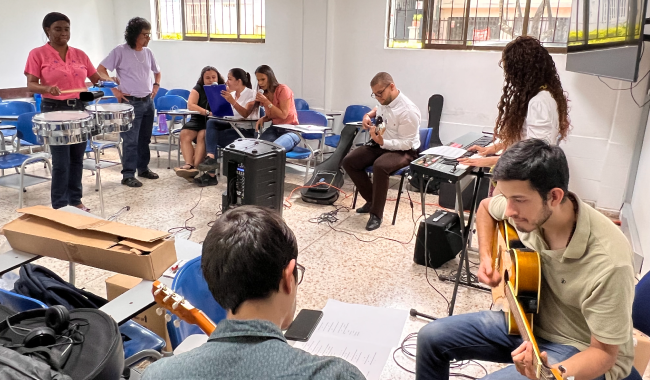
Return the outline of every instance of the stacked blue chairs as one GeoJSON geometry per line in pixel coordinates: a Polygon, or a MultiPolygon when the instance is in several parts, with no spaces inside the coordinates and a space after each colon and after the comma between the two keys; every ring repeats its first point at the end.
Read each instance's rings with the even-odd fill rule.
{"type": "MultiPolygon", "coordinates": [[[[25,113],[32,112],[37,112],[36,107],[31,102],[19,101],[9,101],[7,102],[0,102],[0,115],[5,116],[17,116],[25,113]]],[[[15,129],[3,129],[0,138],[4,139],[6,137],[10,137],[10,142],[15,143],[15,139],[17,132],[15,129]]],[[[17,126],[17,121],[6,120],[2,122],[3,126],[11,125],[12,126],[17,126]]],[[[22,145],[25,146],[32,146],[27,142],[23,140],[22,145]]]]}
{"type": "Polygon", "coordinates": [[[165,95],[166,96],[174,95],[179,96],[186,100],[186,102],[189,98],[190,92],[189,90],[181,89],[169,89],[165,95]]]}
{"type": "MultiPolygon", "coordinates": [[[[398,192],[392,223],[392,225],[395,225],[397,213],[398,211],[401,195],[403,191],[404,180],[409,171],[410,165],[391,173],[391,176],[401,176],[398,192]]],[[[429,145],[432,133],[432,129],[428,128],[420,128],[419,131],[420,146],[417,150],[418,156],[422,151],[426,150],[429,145]]],[[[358,190],[355,190],[352,208],[355,209],[358,195],[358,190]]],[[[373,167],[369,166],[366,170],[368,175],[372,175],[373,171],[373,167]]],[[[384,216],[379,215],[380,219],[384,216]]]]}
{"type": "MultiPolygon", "coordinates": [[[[201,257],[199,256],[189,261],[179,270],[174,279],[171,287],[173,291],[180,295],[196,308],[203,311],[215,324],[226,318],[226,312],[214,299],[203,276],[201,268],[201,257]]],[[[171,344],[174,349],[185,339],[190,335],[203,333],[198,326],[189,324],[183,321],[175,322],[178,317],[171,315],[171,319],[167,325],[171,344]],[[180,327],[175,327],[176,323],[180,327]]]]}
{"type": "MultiPolygon", "coordinates": [[[[365,114],[371,111],[370,107],[362,105],[349,105],[346,109],[343,120],[343,124],[344,126],[350,123],[361,122],[365,114]]],[[[338,147],[340,140],[340,135],[333,135],[325,137],[325,145],[335,148],[338,147]]]]}
{"type": "Polygon", "coordinates": [[[49,181],[52,179],[25,173],[25,169],[26,165],[44,161],[51,174],[52,170],[50,160],[50,154],[45,152],[30,154],[25,154],[19,153],[21,141],[26,141],[34,146],[41,145],[33,131],[32,126],[32,118],[37,112],[29,112],[18,116],[17,127],[17,135],[18,139],[16,152],[8,153],[0,155],[0,170],[2,175],[0,178],[0,186],[17,189],[19,193],[19,208],[23,208],[23,193],[26,187],[49,181]],[[15,169],[16,173],[9,175],[4,175],[4,169],[15,169]]]}
{"type": "MultiPolygon", "coordinates": [[[[178,141],[178,135],[180,134],[181,128],[174,128],[174,124],[177,119],[183,121],[182,117],[175,117],[167,124],[171,126],[171,128],[167,133],[163,132],[160,132],[160,126],[152,131],[152,136],[155,142],[156,138],[162,136],[168,136],[168,142],[166,146],[168,154],[168,169],[171,169],[171,152],[173,148],[178,150],[177,158],[178,166],[180,166],[180,149],[178,141]]],[[[182,96],[170,94],[173,90],[169,90],[166,95],[159,98],[157,102],[156,109],[159,111],[166,111],[176,109],[187,109],[187,101],[182,96]]],[[[158,151],[159,144],[156,142],[152,145],[158,151]]]]}
{"type": "Polygon", "coordinates": [[[156,95],[154,98],[154,104],[157,110],[157,100],[162,97],[166,95],[168,91],[167,89],[161,87],[156,94],[156,95]]]}
{"type": "MultiPolygon", "coordinates": [[[[161,351],[165,345],[165,341],[157,335],[144,327],[130,320],[119,326],[120,333],[130,339],[123,339],[125,359],[127,359],[138,353],[146,350],[161,351]]],[[[36,309],[47,308],[47,305],[36,299],[28,297],[0,288],[0,304],[16,312],[21,312],[36,309]]]]}
{"type": "Polygon", "coordinates": [[[294,101],[296,110],[299,111],[310,110],[309,104],[303,99],[299,98],[295,98],[295,100],[294,101]]]}

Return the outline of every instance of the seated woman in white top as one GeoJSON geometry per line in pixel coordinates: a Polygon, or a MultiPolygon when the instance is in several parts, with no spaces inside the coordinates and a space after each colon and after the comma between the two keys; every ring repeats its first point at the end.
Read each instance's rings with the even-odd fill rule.
{"type": "Polygon", "coordinates": [[[536,138],[547,140],[550,144],[558,144],[567,137],[570,127],[567,96],[563,89],[552,57],[536,38],[521,36],[509,43],[504,50],[500,64],[504,71],[505,81],[503,94],[498,105],[499,112],[494,132],[495,143],[487,147],[474,146],[469,149],[476,151],[483,157],[459,159],[460,164],[472,166],[489,167],[495,165],[500,157],[494,155],[521,140],[536,138]]]}
{"type": "MultiPolygon", "coordinates": [[[[252,89],[251,79],[250,74],[240,68],[234,68],[229,71],[226,83],[228,91],[222,91],[221,94],[232,106],[235,119],[248,119],[255,120],[259,119],[259,107],[255,107],[255,100],[256,94],[252,89]]],[[[194,179],[199,186],[209,186],[217,184],[217,179],[214,171],[219,167],[215,154],[218,147],[223,148],[241,136],[231,127],[230,123],[215,120],[212,119],[208,121],[205,137],[206,147],[206,157],[204,161],[198,165],[198,169],[207,172],[202,176],[194,179]]],[[[254,137],[254,123],[238,123],[238,128],[245,137],[254,137]]]]}

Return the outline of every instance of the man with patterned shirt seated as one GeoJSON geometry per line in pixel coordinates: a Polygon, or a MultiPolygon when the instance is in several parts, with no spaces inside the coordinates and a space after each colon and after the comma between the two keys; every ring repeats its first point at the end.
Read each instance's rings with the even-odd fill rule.
{"type": "Polygon", "coordinates": [[[243,206],[228,211],[216,221],[203,243],[202,260],[203,275],[214,298],[228,313],[226,319],[220,322],[205,344],[188,352],[158,361],[149,366],[143,376],[143,380],[264,379],[354,379],[366,379],[355,366],[339,358],[313,355],[289,345],[281,332],[293,322],[296,306],[297,287],[302,279],[304,268],[296,262],[298,253],[297,243],[294,235],[279,215],[270,209],[254,206],[243,206]]]}

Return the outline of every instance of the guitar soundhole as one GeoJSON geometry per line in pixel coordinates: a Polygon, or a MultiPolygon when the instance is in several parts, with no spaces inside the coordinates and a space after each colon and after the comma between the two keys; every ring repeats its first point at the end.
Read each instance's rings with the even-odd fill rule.
{"type": "Polygon", "coordinates": [[[525,313],[536,313],[537,311],[537,300],[536,295],[519,295],[517,298],[523,309],[525,313]]]}

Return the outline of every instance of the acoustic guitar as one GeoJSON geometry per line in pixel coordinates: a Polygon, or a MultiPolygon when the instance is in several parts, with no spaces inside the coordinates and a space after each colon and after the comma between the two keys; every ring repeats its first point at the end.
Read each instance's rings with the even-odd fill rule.
{"type": "Polygon", "coordinates": [[[537,379],[563,380],[560,372],[543,364],[540,355],[540,351],[533,333],[533,317],[539,310],[539,301],[541,286],[541,260],[538,252],[527,248],[520,241],[516,231],[511,225],[504,221],[498,223],[498,227],[495,233],[494,245],[492,253],[493,268],[501,273],[503,282],[493,289],[493,298],[495,303],[502,299],[506,301],[507,309],[503,308],[508,322],[508,334],[513,335],[521,335],[524,341],[531,342],[533,349],[533,364],[537,379]]]}
{"type": "MultiPolygon", "coordinates": [[[[176,316],[181,320],[191,324],[197,325],[205,334],[210,335],[216,328],[216,324],[206,315],[200,310],[191,305],[191,303],[178,294],[173,291],[159,281],[154,281],[152,288],[152,292],[156,303],[176,316]]],[[[162,308],[158,314],[162,316],[162,308]]]]}

